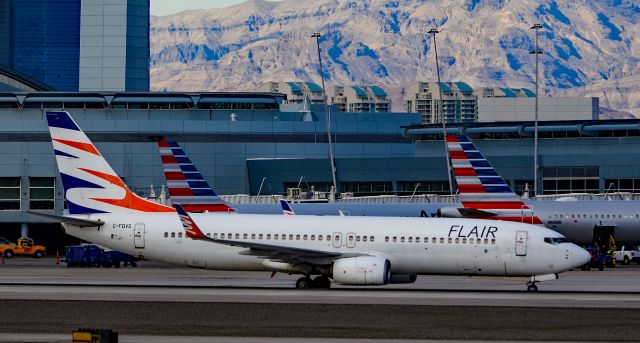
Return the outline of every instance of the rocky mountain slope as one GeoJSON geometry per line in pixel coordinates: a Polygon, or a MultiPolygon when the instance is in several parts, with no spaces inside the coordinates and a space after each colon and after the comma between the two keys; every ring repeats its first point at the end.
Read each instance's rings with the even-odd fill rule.
{"type": "Polygon", "coordinates": [[[439,27],[438,52],[443,80],[464,81],[476,87],[487,86],[533,87],[535,63],[529,51],[535,48],[531,24],[541,22],[545,28],[540,31],[541,95],[589,95],[601,97],[601,106],[640,115],[640,91],[637,86],[640,79],[640,6],[636,0],[587,0],[565,1],[542,0],[287,0],[280,2],[251,0],[229,8],[186,12],[151,19],[151,77],[153,89],[182,91],[253,90],[264,81],[303,80],[319,81],[316,45],[310,34],[318,30],[324,34],[320,41],[327,84],[378,84],[389,89],[394,96],[394,108],[399,110],[402,86],[417,80],[436,81],[433,47],[429,29],[439,27]]]}

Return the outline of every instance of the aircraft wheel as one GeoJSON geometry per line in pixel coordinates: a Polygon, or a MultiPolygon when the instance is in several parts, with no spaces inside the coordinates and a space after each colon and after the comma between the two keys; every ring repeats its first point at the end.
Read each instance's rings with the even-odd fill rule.
{"type": "Polygon", "coordinates": [[[313,280],[313,285],[312,283],[313,288],[317,288],[328,289],[331,287],[331,282],[329,278],[325,276],[319,276],[314,279],[313,280]]]}
{"type": "Polygon", "coordinates": [[[538,288],[536,284],[534,283],[529,283],[527,287],[527,291],[530,292],[537,292],[538,290],[538,288]]]}
{"type": "Polygon", "coordinates": [[[312,286],[312,280],[308,277],[301,277],[303,278],[299,278],[296,282],[296,288],[299,289],[304,289],[311,288],[312,286]]]}

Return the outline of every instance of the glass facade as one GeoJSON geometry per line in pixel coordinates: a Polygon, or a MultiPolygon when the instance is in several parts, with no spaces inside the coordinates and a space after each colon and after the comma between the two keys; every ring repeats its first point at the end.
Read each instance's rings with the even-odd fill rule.
{"type": "Polygon", "coordinates": [[[79,82],[80,0],[11,0],[10,5],[10,66],[18,71],[30,76],[47,84],[58,90],[69,91],[78,90],[79,82]]]}

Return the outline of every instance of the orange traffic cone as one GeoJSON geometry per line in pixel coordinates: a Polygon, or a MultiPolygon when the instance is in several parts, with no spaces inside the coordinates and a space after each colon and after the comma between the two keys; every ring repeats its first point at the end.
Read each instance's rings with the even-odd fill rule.
{"type": "Polygon", "coordinates": [[[59,252],[60,251],[56,250],[56,264],[60,264],[60,257],[59,252]]]}

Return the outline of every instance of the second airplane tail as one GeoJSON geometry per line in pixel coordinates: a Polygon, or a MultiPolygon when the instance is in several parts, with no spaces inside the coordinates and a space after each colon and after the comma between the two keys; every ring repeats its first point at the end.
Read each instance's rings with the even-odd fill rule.
{"type": "Polygon", "coordinates": [[[482,211],[484,213],[493,214],[492,219],[515,221],[537,224],[542,224],[541,220],[533,214],[531,209],[509,186],[469,139],[465,136],[447,135],[447,145],[460,199],[465,209],[482,211]]]}
{"type": "Polygon", "coordinates": [[[207,182],[177,142],[163,140],[158,142],[164,171],[168,186],[168,190],[172,203],[179,204],[188,212],[234,212],[233,207],[219,197],[207,182]]]}

